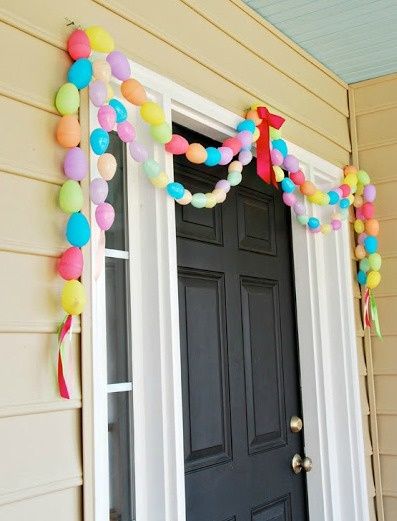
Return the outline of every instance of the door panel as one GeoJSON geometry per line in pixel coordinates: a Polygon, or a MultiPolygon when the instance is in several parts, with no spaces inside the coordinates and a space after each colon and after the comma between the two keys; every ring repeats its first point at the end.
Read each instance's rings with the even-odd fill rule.
{"type": "MultiPolygon", "coordinates": [[[[308,519],[306,504],[306,478],[304,474],[295,475],[290,468],[294,453],[303,454],[303,433],[291,433],[289,426],[290,416],[301,414],[292,258],[289,212],[282,202],[280,193],[260,180],[252,164],[244,169],[242,184],[230,191],[224,204],[206,210],[176,205],[177,248],[178,252],[180,323],[183,399],[187,521],[304,521],[308,519]]],[[[184,157],[174,156],[175,178],[192,191],[210,192],[218,179],[227,176],[226,168],[190,164],[184,157]]],[[[200,142],[207,146],[218,146],[215,142],[181,127],[175,127],[174,131],[183,135],[191,142],[200,142]]]]}

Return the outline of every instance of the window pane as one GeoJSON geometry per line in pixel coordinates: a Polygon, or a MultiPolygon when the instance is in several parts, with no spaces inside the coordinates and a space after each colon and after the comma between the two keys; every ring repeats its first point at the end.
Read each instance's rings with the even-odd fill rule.
{"type": "Polygon", "coordinates": [[[113,205],[115,212],[115,219],[113,225],[106,233],[106,248],[126,251],[128,250],[127,227],[127,190],[126,175],[127,171],[126,164],[126,145],[120,140],[115,132],[111,132],[109,146],[107,152],[113,154],[117,162],[117,169],[113,179],[109,181],[109,193],[106,201],[113,205]]]}
{"type": "Polygon", "coordinates": [[[133,465],[132,461],[133,457],[132,412],[132,392],[123,392],[121,393],[113,393],[108,395],[108,433],[109,455],[109,502],[110,508],[109,521],[132,521],[134,518],[134,500],[133,465]]]}
{"type": "Polygon", "coordinates": [[[109,384],[114,383],[118,383],[131,381],[130,360],[130,341],[129,312],[129,302],[128,293],[129,289],[128,272],[128,260],[115,258],[106,257],[105,262],[106,286],[106,318],[107,340],[107,380],[109,384]]]}

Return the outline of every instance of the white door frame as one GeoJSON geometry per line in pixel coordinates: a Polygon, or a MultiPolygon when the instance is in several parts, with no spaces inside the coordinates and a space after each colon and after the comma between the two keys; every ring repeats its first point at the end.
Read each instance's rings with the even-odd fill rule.
{"type": "MultiPolygon", "coordinates": [[[[307,475],[310,519],[314,521],[368,521],[369,517],[358,366],[355,339],[349,234],[346,222],[340,232],[324,237],[320,234],[309,234],[293,221],[292,225],[305,442],[305,453],[313,459],[313,471],[307,475]]],[[[142,173],[139,165],[129,158],[129,195],[132,320],[136,521],[185,521],[183,437],[176,244],[174,201],[161,190],[154,189],[142,173]]],[[[214,103],[131,61],[134,77],[143,83],[152,98],[163,105],[167,118],[219,140],[234,133],[234,128],[241,118],[214,103]]],[[[98,498],[95,521],[108,520],[108,482],[103,463],[107,457],[105,392],[100,390],[106,383],[104,377],[99,377],[94,396],[94,431],[99,443],[94,444],[94,471],[95,493],[98,498]]],[[[290,150],[297,155],[308,178],[326,186],[336,185],[341,179],[341,169],[288,142],[290,150]]],[[[136,126],[139,138],[172,179],[173,175],[173,158],[150,139],[147,128],[137,115],[136,109],[129,105],[131,119],[136,126]]],[[[94,345],[94,371],[101,371],[106,344],[98,339],[98,345],[94,345]]],[[[101,311],[93,310],[92,331],[100,331],[101,311]]],[[[104,281],[92,279],[93,295],[98,294],[98,288],[104,281]]],[[[97,126],[96,116],[91,110],[90,123],[91,130],[97,126]]],[[[309,210],[316,215],[326,210],[317,208],[309,210]]],[[[116,82],[116,97],[120,95],[116,82]]]]}

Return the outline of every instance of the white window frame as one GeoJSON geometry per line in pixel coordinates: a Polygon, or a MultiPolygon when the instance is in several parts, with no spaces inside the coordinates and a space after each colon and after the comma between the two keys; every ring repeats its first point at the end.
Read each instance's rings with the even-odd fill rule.
{"type": "MultiPolygon", "coordinates": [[[[349,232],[346,223],[341,231],[326,237],[308,234],[294,220],[292,227],[305,442],[305,453],[313,459],[313,471],[307,475],[310,519],[314,521],[369,521],[369,516],[358,365],[356,348],[351,273],[349,232]]],[[[163,191],[154,189],[128,154],[128,184],[132,344],[133,374],[136,521],[185,521],[185,512],[183,437],[176,242],[174,203],[163,191]]],[[[83,350],[86,344],[85,367],[92,372],[91,378],[83,379],[85,475],[89,477],[85,486],[85,512],[94,512],[95,521],[107,521],[109,508],[108,493],[106,365],[104,310],[104,274],[97,281],[91,276],[91,316],[83,319],[83,350]],[[92,330],[92,341],[89,333],[84,333],[88,326],[92,330]]],[[[167,118],[216,139],[232,135],[240,117],[162,76],[131,61],[132,73],[147,89],[151,97],[163,106],[167,118]]],[[[326,186],[338,184],[341,177],[341,169],[289,142],[289,149],[298,156],[308,178],[326,186]]],[[[173,179],[173,158],[159,145],[153,143],[135,108],[130,106],[130,120],[136,125],[140,142],[148,146],[150,153],[173,179]]],[[[97,126],[95,111],[90,109],[90,131],[97,126]]],[[[95,177],[96,159],[91,153],[91,172],[95,177]]],[[[96,256],[94,232],[91,244],[91,258],[96,256]]],[[[310,211],[316,215],[327,211],[318,207],[310,211]]]]}

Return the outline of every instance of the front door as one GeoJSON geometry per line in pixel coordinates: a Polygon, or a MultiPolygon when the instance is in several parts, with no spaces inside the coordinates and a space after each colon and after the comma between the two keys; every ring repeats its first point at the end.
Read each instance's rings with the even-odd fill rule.
{"type": "MultiPolygon", "coordinates": [[[[243,182],[230,190],[224,203],[212,209],[200,209],[176,204],[176,211],[183,405],[187,521],[308,521],[305,473],[293,474],[291,461],[295,453],[303,454],[303,432],[293,433],[290,428],[291,416],[301,416],[301,410],[290,221],[289,212],[282,202],[279,192],[258,179],[253,161],[243,172],[243,182]]],[[[175,179],[193,192],[210,192],[219,178],[227,177],[227,167],[208,167],[190,164],[183,156],[174,156],[175,179]]],[[[199,142],[207,146],[220,146],[209,139],[177,126],[173,129],[192,142],[199,142]]]]}

